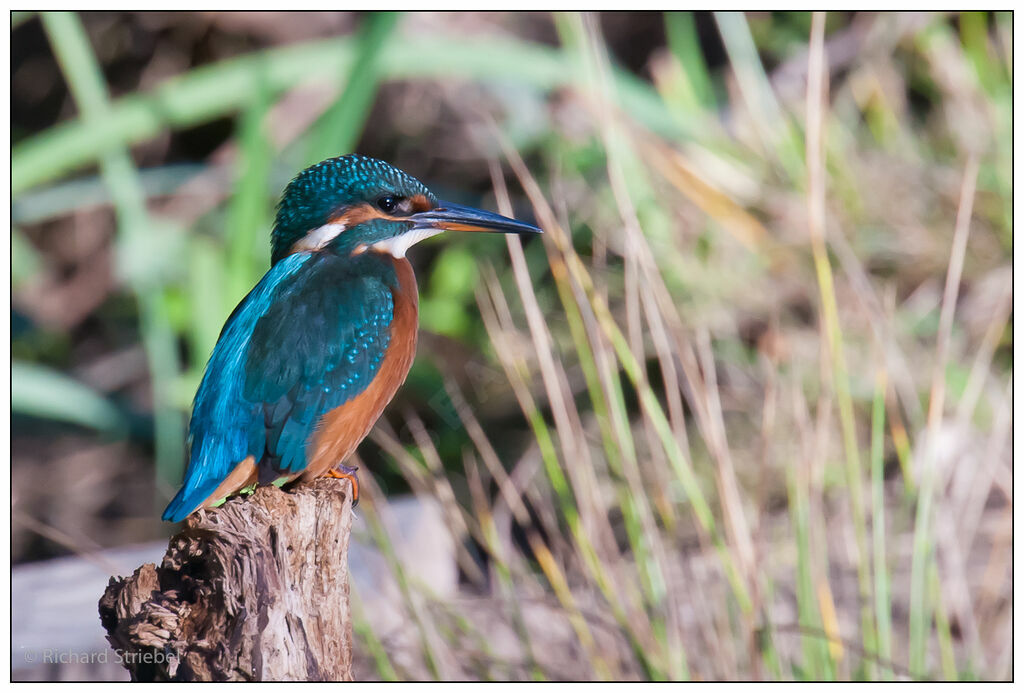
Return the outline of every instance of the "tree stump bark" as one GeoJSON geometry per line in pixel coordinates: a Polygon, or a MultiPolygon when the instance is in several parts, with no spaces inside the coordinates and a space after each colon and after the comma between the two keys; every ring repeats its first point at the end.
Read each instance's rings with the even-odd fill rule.
{"type": "Polygon", "coordinates": [[[349,606],[348,546],[352,519],[350,485],[344,480],[325,478],[284,491],[273,486],[262,487],[249,497],[231,499],[219,508],[202,511],[186,519],[185,528],[171,539],[162,565],[144,564],[129,578],[112,578],[99,604],[100,617],[109,641],[134,680],[215,681],[313,680],[332,681],[352,679],[352,629],[349,606]]]}

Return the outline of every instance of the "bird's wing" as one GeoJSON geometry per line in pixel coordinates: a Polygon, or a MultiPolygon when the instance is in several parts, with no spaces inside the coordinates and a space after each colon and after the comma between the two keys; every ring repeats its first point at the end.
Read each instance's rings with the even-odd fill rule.
{"type": "Polygon", "coordinates": [[[394,306],[390,288],[381,279],[364,275],[342,276],[319,267],[325,260],[317,256],[297,254],[279,261],[236,309],[225,326],[208,365],[194,403],[189,436],[190,457],[184,486],[165,511],[164,519],[179,521],[208,499],[239,463],[248,458],[261,467],[261,476],[295,474],[306,466],[305,446],[320,416],[357,395],[373,380],[387,349],[394,306]]]}
{"type": "Polygon", "coordinates": [[[313,275],[286,300],[275,302],[255,326],[247,356],[243,394],[246,400],[262,403],[265,434],[264,464],[274,473],[293,474],[303,470],[307,464],[306,446],[321,415],[345,403],[366,389],[379,370],[389,343],[394,301],[390,287],[378,277],[371,275],[340,276],[321,272],[313,275]]]}

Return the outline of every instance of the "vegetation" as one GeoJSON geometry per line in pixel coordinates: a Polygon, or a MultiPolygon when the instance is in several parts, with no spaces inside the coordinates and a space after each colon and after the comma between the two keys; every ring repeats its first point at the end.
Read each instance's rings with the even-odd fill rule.
{"type": "MultiPolygon", "coordinates": [[[[365,15],[343,36],[270,45],[111,95],[89,14],[15,15],[13,33],[41,25],[74,103],[73,117],[31,133],[14,131],[12,263],[15,320],[12,404],[16,417],[15,521],[36,531],[65,516],[25,506],[17,443],[51,419],[105,450],[116,440],[153,463],[154,496],[133,512],[154,516],[120,537],[159,536],[155,518],[181,474],[185,416],[220,325],[266,269],[274,200],[291,174],[310,163],[351,149],[388,159],[451,196],[535,219],[546,229],[542,239],[446,238],[418,246],[423,340],[410,381],[361,451],[366,531],[388,547],[387,495],[406,489],[441,501],[456,542],[465,600],[439,600],[413,567],[392,559],[410,639],[357,624],[360,647],[381,678],[1005,679],[1011,677],[1012,33],[1010,13],[617,15],[614,23],[660,23],[652,46],[632,68],[610,24],[593,15],[365,15]],[[85,327],[48,318],[40,292],[79,224],[110,225],[117,231],[104,239],[118,283],[85,311],[85,327]],[[204,161],[139,163],[139,145],[226,119],[229,134],[204,161]],[[146,366],[140,381],[90,379],[88,338],[116,354],[140,345],[146,366]],[[498,644],[494,622],[511,628],[514,644],[498,644]]],[[[82,516],[112,508],[114,487],[82,516]]],[[[82,546],[66,526],[46,534],[82,546]]]]}

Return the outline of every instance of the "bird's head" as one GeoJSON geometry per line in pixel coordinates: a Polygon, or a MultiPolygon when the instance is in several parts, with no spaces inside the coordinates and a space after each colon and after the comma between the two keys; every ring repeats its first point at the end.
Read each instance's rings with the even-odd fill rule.
{"type": "Polygon", "coordinates": [[[496,214],[452,203],[441,202],[417,179],[381,160],[357,155],[347,155],[326,160],[302,171],[288,185],[279,204],[272,236],[272,263],[277,262],[291,253],[329,248],[338,254],[355,254],[372,250],[401,258],[414,243],[447,230],[516,233],[540,233],[540,228],[496,214]]]}

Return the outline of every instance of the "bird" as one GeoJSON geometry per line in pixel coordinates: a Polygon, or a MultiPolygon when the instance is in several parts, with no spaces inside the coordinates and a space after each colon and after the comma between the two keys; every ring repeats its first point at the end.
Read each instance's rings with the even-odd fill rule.
{"type": "Polygon", "coordinates": [[[325,477],[349,478],[358,501],[358,469],[345,464],[404,382],[414,360],[418,328],[418,291],[413,269],[405,253],[416,243],[446,231],[540,234],[537,226],[472,207],[441,201],[417,178],[379,159],[350,154],[327,159],[300,172],[286,187],[279,202],[271,235],[271,267],[228,317],[213,350],[194,399],[187,437],[187,464],[182,486],[162,514],[165,521],[176,522],[252,487],[325,477]]]}

